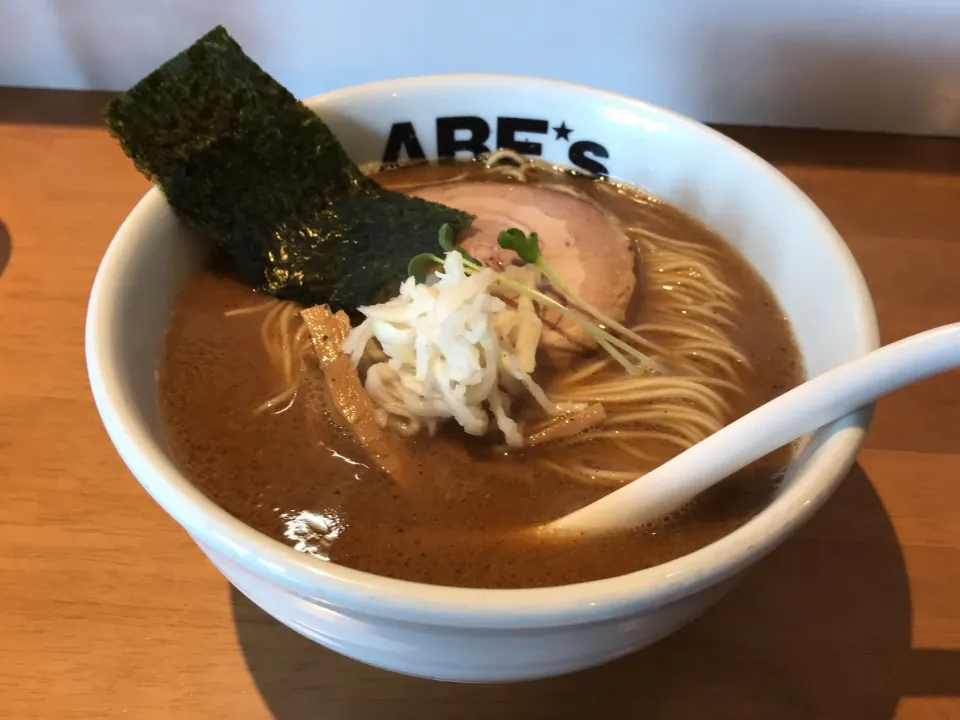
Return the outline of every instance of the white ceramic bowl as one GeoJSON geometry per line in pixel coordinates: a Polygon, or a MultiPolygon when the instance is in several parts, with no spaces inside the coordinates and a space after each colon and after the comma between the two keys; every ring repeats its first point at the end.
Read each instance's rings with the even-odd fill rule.
{"type": "MultiPolygon", "coordinates": [[[[816,432],[792,467],[776,499],[759,515],[725,538],[670,563],[621,577],[570,586],[523,590],[479,590],[438,587],[388,579],[318,561],[250,529],[208,500],[178,470],[168,452],[158,419],[154,372],[166,322],[180,287],[202,260],[201,245],[180,223],[156,188],[144,197],[120,228],[103,259],[91,294],[86,329],[87,362],[93,395],[107,431],[125,463],[154,499],[188,531],[206,555],[239,590],[277,619],[306,636],[347,656],[397,672],[455,681],[511,681],[555,675],[603,663],[646,646],[689,622],[722,596],[741,573],[794,532],[829,497],[851,466],[870,419],[869,407],[816,432]]],[[[490,148],[512,142],[555,163],[578,164],[644,188],[708,223],[738,248],[770,284],[792,321],[810,376],[860,356],[877,347],[876,319],[864,280],[840,237],[811,201],[771,166],[725,137],[693,121],[636,100],[580,86],[528,78],[489,76],[441,76],[384,82],[332,92],[306,101],[325,119],[358,163],[378,162],[398,148],[432,157],[484,139],[490,148]]]]}

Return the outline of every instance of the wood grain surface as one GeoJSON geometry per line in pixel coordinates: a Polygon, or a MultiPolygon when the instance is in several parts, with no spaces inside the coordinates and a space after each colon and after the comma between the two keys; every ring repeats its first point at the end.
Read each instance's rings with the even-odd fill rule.
{"type": "MultiPolygon", "coordinates": [[[[802,532],[760,565],[722,604],[687,629],[645,651],[602,668],[552,680],[501,686],[459,686],[405,678],[354,663],[310,643],[273,621],[237,594],[127,472],[101,428],[87,385],[83,354],[83,324],[87,296],[99,259],[120,222],[148,187],[97,122],[102,95],[0,89],[0,574],[0,718],[364,718],[783,718],[906,719],[960,718],[960,372],[935,378],[883,400],[859,462],[837,495],[802,532]]],[[[756,129],[722,128],[776,164],[823,208],[847,240],[863,269],[875,299],[885,343],[960,317],[960,141],[756,129]]]]}

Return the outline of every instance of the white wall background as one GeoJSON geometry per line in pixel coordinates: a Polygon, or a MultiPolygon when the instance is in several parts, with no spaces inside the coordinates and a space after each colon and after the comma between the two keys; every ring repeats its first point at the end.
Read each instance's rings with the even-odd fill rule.
{"type": "Polygon", "coordinates": [[[708,122],[824,127],[960,136],[960,0],[472,0],[65,0],[0,0],[0,84],[83,89],[122,89],[220,22],[258,62],[300,97],[374,79],[447,72],[493,72],[527,74],[578,81],[637,96],[708,122]]]}

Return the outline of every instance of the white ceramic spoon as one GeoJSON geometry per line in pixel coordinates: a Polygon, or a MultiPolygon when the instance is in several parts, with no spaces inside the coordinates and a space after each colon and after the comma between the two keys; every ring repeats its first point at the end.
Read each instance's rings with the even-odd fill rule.
{"type": "Polygon", "coordinates": [[[888,393],[935,374],[960,366],[960,322],[917,334],[878,349],[861,358],[828,371],[798,386],[737,420],[648,473],[589,505],[542,527],[544,531],[605,532],[645,524],[676,510],[707,489],[750,463],[824,425],[848,414],[888,393]]]}

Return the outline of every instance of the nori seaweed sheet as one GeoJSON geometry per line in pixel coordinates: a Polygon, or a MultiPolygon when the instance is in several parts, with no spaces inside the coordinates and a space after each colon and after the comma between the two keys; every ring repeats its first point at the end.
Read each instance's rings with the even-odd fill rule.
{"type": "Polygon", "coordinates": [[[201,39],[154,71],[105,107],[104,115],[111,132],[138,168],[165,193],[172,207],[187,223],[221,247],[245,282],[279,297],[310,305],[325,303],[353,314],[358,306],[374,302],[383,288],[404,275],[410,257],[437,249],[439,227],[448,222],[458,234],[473,217],[453,208],[389,191],[363,175],[322,120],[251,60],[221,25],[201,39]]]}

